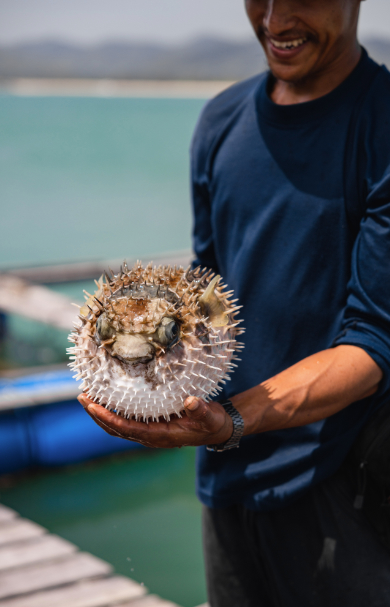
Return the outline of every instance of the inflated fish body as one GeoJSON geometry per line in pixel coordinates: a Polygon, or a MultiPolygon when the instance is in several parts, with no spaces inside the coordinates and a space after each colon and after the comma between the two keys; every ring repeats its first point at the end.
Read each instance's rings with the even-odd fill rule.
{"type": "Polygon", "coordinates": [[[190,395],[202,397],[207,401],[219,394],[221,383],[225,383],[234,367],[235,351],[244,346],[235,339],[244,330],[237,327],[241,321],[236,319],[239,308],[231,298],[232,292],[226,293],[220,277],[200,267],[194,270],[165,266],[154,267],[150,264],[145,268],[138,262],[131,270],[124,264],[119,274],[102,277],[98,283],[98,290],[94,295],[86,294],[87,303],[80,310],[79,322],[69,338],[75,345],[68,349],[73,361],[69,366],[77,372],[76,379],[82,380],[81,389],[93,400],[126,417],[146,421],[178,415],[183,411],[185,398],[190,395]]]}

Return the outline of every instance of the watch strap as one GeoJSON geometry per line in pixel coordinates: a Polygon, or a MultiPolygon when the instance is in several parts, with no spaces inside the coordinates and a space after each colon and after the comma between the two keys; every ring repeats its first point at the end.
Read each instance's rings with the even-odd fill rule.
{"type": "Polygon", "coordinates": [[[242,438],[244,430],[244,422],[242,417],[239,412],[235,408],[230,400],[225,400],[220,403],[232,419],[233,423],[233,432],[230,438],[226,442],[218,444],[211,445],[207,445],[207,450],[212,451],[220,452],[234,448],[238,448],[241,437],[242,438]]]}

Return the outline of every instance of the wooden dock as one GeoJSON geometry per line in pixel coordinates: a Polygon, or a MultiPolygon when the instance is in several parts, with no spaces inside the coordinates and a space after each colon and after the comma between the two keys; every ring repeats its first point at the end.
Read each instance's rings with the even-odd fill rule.
{"type": "Polygon", "coordinates": [[[80,552],[76,546],[56,535],[49,533],[45,528],[19,516],[16,512],[0,504],[0,607],[179,607],[173,603],[149,594],[144,586],[126,577],[115,574],[110,564],[88,553],[80,552]]]}
{"type": "MultiPolygon", "coordinates": [[[[3,270],[6,274],[10,274],[26,281],[45,284],[98,279],[102,273],[110,268],[117,272],[124,259],[112,259],[110,260],[100,260],[94,261],[76,262],[64,264],[54,264],[47,266],[33,266],[22,268],[8,268],[3,270]]],[[[142,257],[142,261],[144,265],[151,262],[157,265],[181,265],[185,268],[191,261],[193,255],[190,250],[182,250],[180,251],[160,253],[152,256],[148,255],[142,257]]],[[[130,267],[136,263],[137,258],[126,258],[127,264],[130,267]]]]}
{"type": "Polygon", "coordinates": [[[72,305],[72,299],[60,293],[55,292],[42,285],[34,284],[16,276],[5,274],[0,274],[0,310],[5,313],[17,314],[64,330],[69,330],[73,325],[74,320],[77,318],[77,311],[72,305]]]}
{"type": "MultiPolygon", "coordinates": [[[[97,279],[109,268],[119,271],[121,262],[117,260],[112,261],[88,262],[52,266],[10,269],[5,272],[0,273],[0,311],[7,314],[17,314],[61,329],[70,331],[77,316],[77,311],[72,305],[72,299],[63,294],[54,291],[44,286],[51,283],[97,279]]],[[[174,253],[166,253],[160,256],[154,256],[154,264],[179,265],[188,266],[192,254],[188,251],[174,253]]],[[[80,286],[80,301],[75,303],[83,304],[82,291],[80,286]]],[[[128,261],[129,267],[135,263],[136,259],[128,261]]],[[[153,260],[147,258],[142,261],[146,264],[153,260]]]]}

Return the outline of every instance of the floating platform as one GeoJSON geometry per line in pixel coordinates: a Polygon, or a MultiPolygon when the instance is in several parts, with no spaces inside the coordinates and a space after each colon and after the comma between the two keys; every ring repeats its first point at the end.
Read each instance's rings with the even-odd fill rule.
{"type": "Polygon", "coordinates": [[[73,544],[56,535],[49,533],[45,528],[19,516],[16,512],[0,504],[0,607],[180,607],[175,604],[150,594],[144,586],[127,577],[116,575],[110,564],[88,553],[82,552],[73,544]]]}
{"type": "MultiPolygon", "coordinates": [[[[117,271],[122,263],[117,260],[112,261],[88,262],[51,266],[10,269],[6,272],[0,273],[0,311],[6,314],[16,314],[65,330],[72,329],[73,323],[77,318],[77,311],[72,305],[72,299],[63,294],[50,290],[45,284],[84,280],[89,279],[98,279],[104,271],[111,267],[117,271]]],[[[156,264],[188,266],[192,255],[188,250],[175,253],[166,253],[162,256],[154,256],[154,261],[148,258],[143,259],[145,264],[152,261],[156,264]]],[[[128,259],[129,267],[135,263],[136,259],[128,259]]],[[[74,303],[83,304],[82,300],[74,303]]]]}
{"type": "MultiPolygon", "coordinates": [[[[72,262],[65,264],[52,264],[48,266],[37,266],[10,268],[4,270],[7,274],[29,282],[48,284],[69,282],[85,280],[97,280],[102,273],[110,268],[117,272],[124,259],[112,259],[110,260],[100,260],[94,261],[72,262]]],[[[148,263],[152,262],[156,265],[181,265],[184,267],[188,266],[191,262],[193,255],[190,250],[183,250],[172,252],[166,252],[162,254],[146,255],[141,258],[144,265],[148,263]]],[[[126,258],[127,264],[130,267],[136,263],[137,258],[126,258]]]]}
{"type": "Polygon", "coordinates": [[[49,403],[53,403],[72,399],[76,399],[80,391],[78,387],[78,383],[72,377],[73,374],[66,364],[46,368],[42,367],[41,369],[35,368],[34,372],[13,373],[0,377],[0,412],[10,410],[17,408],[34,406],[49,403]]]}

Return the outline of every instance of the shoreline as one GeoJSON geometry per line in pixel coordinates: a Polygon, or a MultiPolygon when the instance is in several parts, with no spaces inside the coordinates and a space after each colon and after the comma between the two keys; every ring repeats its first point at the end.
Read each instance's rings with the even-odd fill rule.
{"type": "Polygon", "coordinates": [[[105,79],[73,79],[51,78],[14,78],[0,81],[0,95],[5,94],[17,96],[48,97],[54,96],[67,97],[88,97],[111,98],[119,97],[126,98],[158,98],[207,99],[218,94],[234,83],[234,81],[174,80],[127,80],[105,79]]]}

